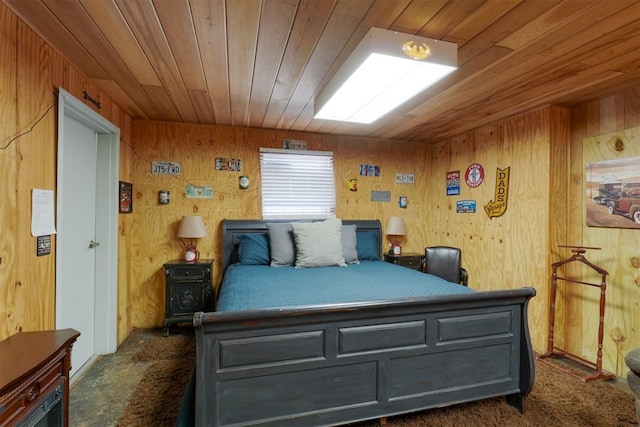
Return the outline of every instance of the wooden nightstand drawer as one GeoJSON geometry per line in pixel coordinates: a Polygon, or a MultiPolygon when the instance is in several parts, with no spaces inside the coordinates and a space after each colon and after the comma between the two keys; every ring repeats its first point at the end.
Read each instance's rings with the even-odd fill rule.
{"type": "Polygon", "coordinates": [[[397,263],[399,265],[410,268],[415,269],[420,269],[422,264],[422,258],[418,257],[413,257],[409,258],[400,258],[397,263]]]}
{"type": "Polygon", "coordinates": [[[407,253],[399,255],[392,255],[388,253],[384,255],[384,261],[391,263],[416,270],[421,271],[424,257],[424,255],[419,253],[407,253]]]}
{"type": "Polygon", "coordinates": [[[192,266],[186,266],[182,267],[178,266],[173,266],[173,268],[167,268],[165,274],[175,280],[180,279],[201,279],[205,277],[205,270],[210,269],[197,265],[192,266]]]}

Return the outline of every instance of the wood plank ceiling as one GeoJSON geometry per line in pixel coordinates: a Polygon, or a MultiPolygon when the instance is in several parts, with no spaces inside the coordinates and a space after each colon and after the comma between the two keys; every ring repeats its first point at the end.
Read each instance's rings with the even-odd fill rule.
{"type": "Polygon", "coordinates": [[[571,104],[628,87],[640,87],[640,1],[634,0],[105,0],[1,0],[135,118],[313,132],[432,142],[549,103],[571,104]],[[458,71],[372,125],[350,124],[313,119],[313,99],[371,26],[458,43],[458,71]]]}

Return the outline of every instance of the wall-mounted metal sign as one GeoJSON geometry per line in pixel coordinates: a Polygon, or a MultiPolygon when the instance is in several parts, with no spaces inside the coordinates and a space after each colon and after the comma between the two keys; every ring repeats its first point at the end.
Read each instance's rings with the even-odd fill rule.
{"type": "Polygon", "coordinates": [[[447,196],[456,195],[460,195],[460,171],[459,170],[455,171],[451,171],[447,172],[446,181],[447,196]]]}
{"type": "Polygon", "coordinates": [[[186,197],[188,198],[209,199],[213,198],[213,188],[209,186],[201,186],[187,185],[186,190],[186,197]]]}
{"type": "Polygon", "coordinates": [[[374,190],[372,191],[371,192],[371,201],[376,202],[390,202],[391,198],[391,192],[389,191],[378,191],[374,190]]]}
{"type": "Polygon", "coordinates": [[[179,162],[161,161],[152,161],[152,174],[176,175],[180,175],[181,170],[179,162]]]}
{"type": "Polygon", "coordinates": [[[456,212],[459,213],[475,213],[476,211],[476,201],[474,200],[460,200],[456,202],[456,212]]]}
{"type": "Polygon", "coordinates": [[[484,209],[490,219],[501,216],[507,211],[508,193],[510,170],[510,166],[505,169],[497,168],[496,175],[496,182],[494,199],[488,202],[484,207],[484,209]]]}
{"type": "Polygon", "coordinates": [[[284,139],[283,142],[283,149],[298,150],[307,150],[307,141],[305,140],[300,140],[284,139]]]}
{"type": "Polygon", "coordinates": [[[215,169],[218,171],[241,171],[242,165],[241,159],[231,158],[215,158],[215,169]]]}
{"type": "Polygon", "coordinates": [[[396,173],[396,183],[401,184],[414,184],[415,180],[414,174],[406,173],[396,173]]]}

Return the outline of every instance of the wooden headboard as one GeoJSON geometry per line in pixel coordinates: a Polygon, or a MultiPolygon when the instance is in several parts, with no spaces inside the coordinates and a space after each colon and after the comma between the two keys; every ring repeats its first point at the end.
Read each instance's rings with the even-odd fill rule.
{"type": "MultiPolygon", "coordinates": [[[[237,261],[237,251],[238,239],[236,235],[250,233],[268,233],[267,223],[284,223],[304,221],[310,220],[234,220],[226,219],[221,222],[222,230],[222,271],[224,272],[230,264],[237,261]]],[[[378,220],[342,220],[343,225],[348,225],[355,224],[357,227],[357,233],[374,233],[377,240],[377,246],[380,259],[382,254],[382,235],[381,222],[378,220]]]]}

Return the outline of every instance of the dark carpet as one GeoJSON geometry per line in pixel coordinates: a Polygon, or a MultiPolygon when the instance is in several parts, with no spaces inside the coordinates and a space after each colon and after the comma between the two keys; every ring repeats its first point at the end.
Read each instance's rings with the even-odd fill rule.
{"type": "MultiPolygon", "coordinates": [[[[440,426],[445,427],[472,426],[537,427],[541,426],[584,427],[626,427],[638,425],[635,412],[635,397],[603,381],[597,381],[586,383],[544,363],[536,362],[536,376],[534,389],[528,398],[526,412],[524,416],[506,403],[504,398],[497,398],[434,409],[406,415],[387,418],[387,426],[398,427],[440,426]]],[[[177,336],[154,338],[134,356],[135,360],[155,361],[146,371],[118,421],[118,426],[174,426],[180,405],[195,362],[195,349],[194,336],[177,336]]],[[[378,420],[351,424],[352,427],[368,427],[379,426],[378,420]]]]}

